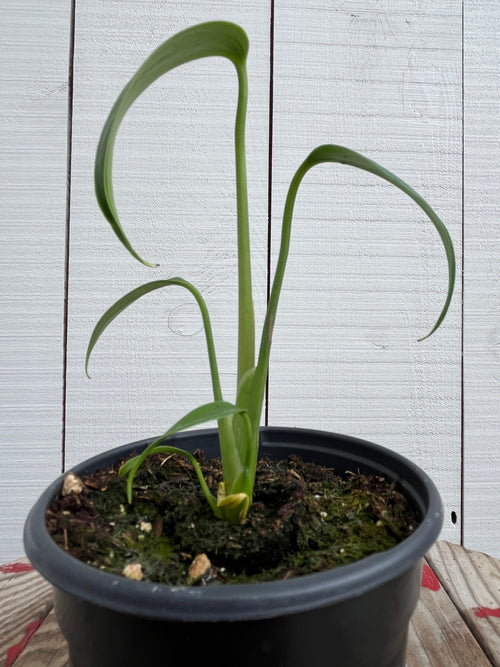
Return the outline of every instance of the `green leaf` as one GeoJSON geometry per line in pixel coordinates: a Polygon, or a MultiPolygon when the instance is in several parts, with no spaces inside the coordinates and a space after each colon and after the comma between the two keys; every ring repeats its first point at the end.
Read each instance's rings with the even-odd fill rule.
{"type": "Polygon", "coordinates": [[[213,56],[227,57],[240,71],[245,62],[248,49],[248,38],[241,28],[231,23],[216,21],[193,26],[173,36],[166,41],[151,54],[121,92],[111,111],[101,134],[96,156],[94,177],[97,200],[102,211],[118,238],[134,257],[147,266],[155,266],[141,258],[131,245],[120,223],[114,199],[112,183],[112,166],[113,150],[117,132],[123,118],[130,107],[140,94],[165,73],[181,65],[197,59],[213,56]]]}
{"type": "MultiPolygon", "coordinates": [[[[164,453],[178,454],[188,459],[191,463],[197,475],[203,493],[213,511],[218,515],[217,506],[217,500],[211,493],[205,480],[200,466],[192,454],[182,449],[176,447],[165,445],[157,445],[148,455],[164,453]]],[[[133,481],[136,473],[143,461],[139,455],[125,462],[118,472],[121,477],[129,472],[127,483],[127,499],[130,504],[132,501],[133,481]]]]}
{"type": "Polygon", "coordinates": [[[454,287],[456,267],[453,245],[446,227],[434,211],[421,196],[401,179],[388,170],[360,154],[347,148],[336,145],[323,145],[313,150],[296,172],[290,185],[285,205],[280,248],[277,266],[272,287],[262,335],[258,362],[253,385],[251,404],[249,404],[249,417],[254,428],[260,418],[268,367],[272,335],[289,249],[294,205],[300,184],[306,173],[316,165],[327,162],[345,164],[367,171],[395,185],[413,199],[427,215],[437,230],[445,249],[448,266],[448,290],[444,305],[432,329],[422,340],[435,332],[442,322],[449,308],[454,287]]]}
{"type": "Polygon", "coordinates": [[[164,438],[197,425],[215,420],[219,420],[225,417],[236,414],[245,412],[245,409],[224,401],[216,401],[197,407],[188,413],[173,425],[162,437],[164,438]]]}
{"type": "Polygon", "coordinates": [[[214,396],[215,401],[222,400],[214,343],[208,310],[201,294],[190,282],[178,277],[168,279],[153,281],[136,288],[121,298],[104,313],[95,326],[88,345],[85,364],[85,370],[88,377],[88,365],[91,353],[97,342],[104,331],[119,314],[142,296],[152,291],[169,286],[179,286],[185,288],[193,295],[197,302],[201,312],[206,338],[214,396]]]}
{"type": "MultiPolygon", "coordinates": [[[[300,181],[307,171],[317,164],[328,162],[346,164],[371,173],[391,183],[404,192],[420,206],[434,225],[438,232],[445,249],[448,265],[448,289],[444,305],[434,325],[428,334],[419,340],[423,340],[431,335],[438,329],[445,317],[450,305],[454,287],[456,270],[456,263],[452,241],[445,225],[427,202],[414,189],[393,173],[366,157],[354,151],[341,146],[333,145],[323,145],[312,151],[302,166],[303,172],[297,184],[297,190],[300,181]]],[[[292,196],[295,200],[296,191],[292,196]]]]}
{"type": "MultiPolygon", "coordinates": [[[[174,451],[185,456],[192,462],[192,457],[189,453],[179,449],[164,445],[165,439],[179,432],[210,421],[218,420],[231,415],[244,412],[243,409],[224,401],[215,401],[195,408],[179,420],[162,435],[149,444],[141,454],[127,461],[120,469],[120,475],[130,474],[127,481],[127,496],[130,503],[132,500],[132,490],[133,480],[137,471],[147,457],[154,454],[163,451],[174,451]]],[[[200,478],[201,471],[196,470],[199,478],[200,478]]],[[[205,494],[205,488],[202,483],[203,490],[205,494]]]]}

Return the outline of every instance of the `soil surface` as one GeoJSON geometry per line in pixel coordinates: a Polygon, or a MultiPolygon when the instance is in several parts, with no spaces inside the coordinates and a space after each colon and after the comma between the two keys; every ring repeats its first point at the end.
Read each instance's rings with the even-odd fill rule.
{"type": "MultiPolygon", "coordinates": [[[[118,477],[121,460],[111,469],[99,471],[82,479],[83,484],[54,502],[47,514],[47,526],[56,543],[79,559],[95,567],[133,578],[175,585],[204,585],[278,580],[317,572],[355,561],[365,556],[391,548],[408,536],[419,523],[406,499],[393,484],[378,476],[348,473],[341,477],[332,470],[304,462],[294,457],[281,461],[262,459],[258,466],[253,504],[243,525],[235,525],[215,518],[202,494],[193,467],[183,458],[176,455],[158,455],[148,459],[135,477],[133,501],[129,506],[126,496],[126,477],[118,477]]],[[[195,452],[213,494],[222,478],[219,460],[205,460],[201,452],[195,452]]]]}

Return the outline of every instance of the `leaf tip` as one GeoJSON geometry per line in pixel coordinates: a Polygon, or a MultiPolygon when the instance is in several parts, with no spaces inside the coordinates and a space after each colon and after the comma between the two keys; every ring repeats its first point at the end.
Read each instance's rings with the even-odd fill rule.
{"type": "Polygon", "coordinates": [[[439,326],[435,326],[430,332],[423,336],[417,339],[418,344],[419,343],[424,341],[429,338],[434,334],[438,327],[439,326]]]}
{"type": "Polygon", "coordinates": [[[159,267],[159,264],[149,262],[138,256],[137,256],[140,262],[147,267],[155,269],[159,267]]]}

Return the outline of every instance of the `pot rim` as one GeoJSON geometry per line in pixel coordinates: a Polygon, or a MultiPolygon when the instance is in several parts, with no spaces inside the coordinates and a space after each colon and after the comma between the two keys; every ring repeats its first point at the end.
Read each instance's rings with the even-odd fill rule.
{"type": "MultiPolygon", "coordinates": [[[[68,554],[55,543],[45,527],[46,510],[54,496],[59,493],[66,473],[57,478],[42,494],[29,513],[24,527],[24,546],[29,559],[37,570],[57,589],[110,609],[152,619],[171,619],[190,621],[254,620],[295,613],[338,603],[350,597],[357,597],[403,574],[422,558],[438,537],[443,522],[443,508],[437,488],[427,474],[411,461],[387,448],[361,439],[325,431],[284,427],[261,427],[261,451],[278,454],[297,447],[303,453],[326,459],[335,455],[349,460],[349,464],[384,474],[395,480],[421,513],[421,523],[409,537],[391,549],[334,569],[281,581],[246,584],[232,584],[202,587],[178,586],[131,580],[93,568],[68,554]]],[[[114,460],[134,449],[146,446],[151,438],[112,449],[86,460],[71,469],[80,475],[88,469],[106,466],[102,459],[114,460]]],[[[180,433],[172,438],[181,446],[186,439],[213,441],[218,436],[215,428],[180,433]]]]}

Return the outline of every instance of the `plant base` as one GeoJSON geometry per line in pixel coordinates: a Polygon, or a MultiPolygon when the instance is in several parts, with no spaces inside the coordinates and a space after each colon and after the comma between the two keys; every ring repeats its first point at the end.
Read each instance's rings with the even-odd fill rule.
{"type": "MultiPolygon", "coordinates": [[[[122,462],[82,478],[76,492],[67,493],[56,500],[49,509],[47,526],[55,541],[70,554],[92,566],[114,574],[127,574],[158,583],[177,585],[210,585],[275,581],[331,569],[393,547],[411,534],[419,523],[405,496],[381,476],[351,472],[343,476],[337,475],[332,469],[305,462],[296,456],[281,460],[261,458],[258,466],[253,505],[244,524],[231,524],[215,518],[202,493],[193,466],[181,456],[169,454],[151,457],[135,477],[132,505],[127,502],[126,479],[117,475],[122,462]]],[[[195,455],[214,491],[222,479],[220,459],[207,459],[198,451],[195,455]]]]}

